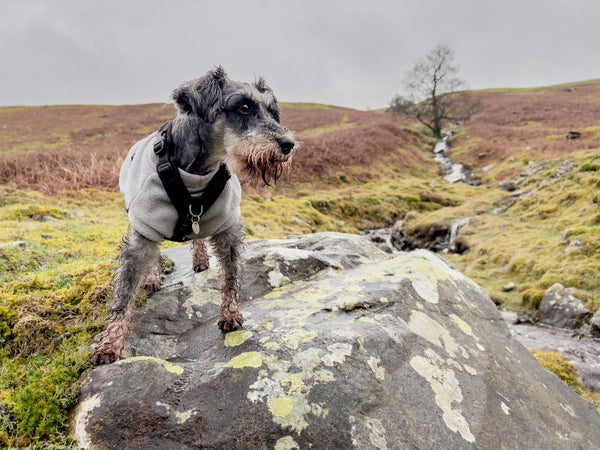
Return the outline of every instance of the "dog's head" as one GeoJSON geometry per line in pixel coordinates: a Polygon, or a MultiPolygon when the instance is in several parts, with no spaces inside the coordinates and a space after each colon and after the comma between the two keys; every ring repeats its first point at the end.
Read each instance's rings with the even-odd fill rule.
{"type": "Polygon", "coordinates": [[[226,152],[228,165],[242,180],[255,184],[276,182],[280,175],[290,167],[295,145],[293,132],[280,124],[280,111],[276,97],[262,77],[252,84],[233,81],[228,78],[224,69],[219,66],[202,77],[183,84],[173,92],[172,97],[180,114],[198,117],[203,125],[212,130],[212,139],[222,139],[222,145],[226,152]]]}

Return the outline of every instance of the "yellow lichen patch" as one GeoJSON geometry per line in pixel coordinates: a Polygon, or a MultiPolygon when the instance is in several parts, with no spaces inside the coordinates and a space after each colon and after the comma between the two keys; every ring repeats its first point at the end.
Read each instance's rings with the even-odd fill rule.
{"type": "Polygon", "coordinates": [[[444,348],[453,359],[460,350],[464,358],[469,358],[468,353],[456,343],[450,332],[437,322],[424,313],[419,311],[412,311],[408,325],[409,329],[431,343],[441,348],[444,348]]]}
{"type": "Polygon", "coordinates": [[[245,352],[234,357],[228,362],[224,364],[224,367],[231,367],[236,368],[251,367],[256,368],[261,366],[263,361],[260,352],[245,352]]]}
{"type": "Polygon", "coordinates": [[[224,344],[227,347],[231,347],[238,346],[242,344],[252,336],[252,332],[248,330],[239,330],[228,333],[225,337],[224,344]]]}
{"type": "Polygon", "coordinates": [[[455,314],[451,314],[450,317],[458,326],[464,333],[470,336],[474,336],[473,335],[472,329],[469,324],[455,314]]]}
{"type": "Polygon", "coordinates": [[[314,331],[299,331],[295,333],[290,333],[283,336],[282,337],[283,342],[285,343],[287,347],[293,350],[297,349],[299,346],[299,342],[313,339],[319,334],[314,331]]]}
{"type": "Polygon", "coordinates": [[[147,356],[136,356],[119,361],[118,363],[124,364],[139,361],[151,361],[161,365],[165,368],[168,372],[180,375],[184,373],[184,368],[180,366],[171,363],[165,360],[159,358],[147,356]]]}
{"type": "Polygon", "coordinates": [[[292,412],[294,407],[294,402],[292,398],[286,397],[282,397],[278,398],[269,398],[267,401],[270,411],[274,417],[285,417],[289,416],[292,412]]]}
{"type": "Polygon", "coordinates": [[[301,394],[302,388],[304,384],[299,374],[292,374],[280,381],[283,387],[288,389],[288,395],[297,394],[301,394]]]}
{"type": "Polygon", "coordinates": [[[370,323],[375,324],[379,323],[374,319],[370,317],[364,316],[360,317],[359,317],[358,321],[370,323]]]}

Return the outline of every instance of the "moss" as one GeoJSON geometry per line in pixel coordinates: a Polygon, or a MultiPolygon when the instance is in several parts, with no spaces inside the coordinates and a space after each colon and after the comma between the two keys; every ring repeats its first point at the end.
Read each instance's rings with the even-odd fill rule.
{"type": "Polygon", "coordinates": [[[68,213],[64,209],[49,206],[45,206],[37,204],[22,204],[16,203],[3,208],[0,214],[0,220],[7,220],[18,221],[26,219],[40,220],[45,216],[53,217],[53,218],[58,219],[67,217],[68,213]]]}
{"type": "Polygon", "coordinates": [[[0,247],[0,264],[3,268],[0,278],[0,407],[0,414],[9,425],[0,430],[0,447],[25,447],[29,445],[72,445],[66,433],[68,412],[76,397],[79,374],[88,364],[88,343],[91,336],[101,330],[114,262],[121,236],[126,229],[126,221],[116,194],[84,191],[68,196],[47,197],[37,193],[0,188],[0,242],[19,240],[26,241],[25,247],[0,247]],[[29,219],[31,214],[52,215],[60,220],[47,222],[29,219]]]}
{"type": "Polygon", "coordinates": [[[533,289],[531,288],[522,293],[522,305],[526,308],[531,311],[535,311],[538,309],[543,297],[545,290],[541,289],[533,289]]]}
{"type": "Polygon", "coordinates": [[[13,328],[17,322],[17,318],[18,316],[16,312],[10,310],[4,306],[0,306],[0,345],[3,347],[7,346],[13,335],[13,328]]]}
{"type": "Polygon", "coordinates": [[[587,163],[583,163],[579,168],[579,171],[582,172],[598,171],[600,169],[600,165],[588,162],[585,162],[587,163]]]}
{"type": "Polygon", "coordinates": [[[573,365],[564,357],[557,353],[549,351],[531,350],[530,351],[536,358],[541,365],[556,375],[574,390],[578,394],[595,405],[600,412],[600,393],[594,393],[586,390],[582,384],[577,380],[577,371],[573,365]]]}
{"type": "Polygon", "coordinates": [[[577,379],[577,372],[573,365],[565,358],[557,353],[548,351],[532,350],[530,351],[542,365],[548,370],[552,372],[571,387],[579,387],[580,385],[577,379]]]}
{"type": "Polygon", "coordinates": [[[90,335],[78,335],[64,340],[57,350],[50,355],[38,354],[30,356],[26,361],[21,357],[7,359],[5,354],[1,355],[5,361],[0,372],[0,383],[2,387],[2,396],[0,400],[11,413],[14,425],[4,437],[4,442],[0,441],[4,445],[26,446],[39,441],[57,441],[65,443],[70,442],[65,434],[59,436],[68,428],[67,413],[76,400],[80,374],[89,365],[87,343],[90,335]]]}

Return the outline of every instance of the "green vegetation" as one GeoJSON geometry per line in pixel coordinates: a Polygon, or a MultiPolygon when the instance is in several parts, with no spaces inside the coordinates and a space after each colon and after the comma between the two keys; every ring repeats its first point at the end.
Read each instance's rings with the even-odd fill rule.
{"type": "Polygon", "coordinates": [[[126,225],[120,199],[116,194],[97,191],[81,191],[70,197],[65,196],[49,197],[37,193],[0,188],[2,203],[0,207],[0,243],[23,241],[23,245],[5,245],[0,248],[0,263],[4,269],[0,274],[0,377],[0,445],[22,447],[42,442],[63,445],[70,444],[64,433],[67,422],[67,412],[76,400],[79,375],[88,365],[89,339],[102,329],[105,304],[108,295],[114,257],[126,225]]]}
{"type": "Polygon", "coordinates": [[[556,375],[575,391],[578,394],[592,403],[600,410],[600,393],[589,393],[578,380],[576,374],[577,372],[573,365],[565,358],[557,353],[549,351],[532,350],[531,352],[542,366],[556,375]]]}
{"type": "Polygon", "coordinates": [[[536,311],[545,289],[558,282],[577,290],[576,294],[593,312],[598,308],[600,281],[597,276],[600,266],[597,253],[600,248],[600,213],[597,190],[600,185],[600,174],[594,171],[579,171],[574,168],[560,176],[555,175],[563,165],[561,160],[546,162],[542,169],[530,176],[525,176],[519,187],[525,193],[511,197],[509,193],[489,186],[474,187],[458,184],[449,188],[447,192],[463,202],[458,206],[415,215],[406,223],[406,232],[410,235],[439,224],[448,226],[455,220],[470,217],[470,223],[460,230],[460,240],[470,250],[462,254],[447,254],[448,258],[507,309],[536,311]],[[516,283],[517,288],[510,292],[503,292],[502,287],[510,282],[516,283]],[[577,240],[581,246],[568,247],[577,240]]]}
{"type": "Polygon", "coordinates": [[[296,109],[319,109],[328,110],[332,109],[332,106],[318,103],[302,102],[280,102],[280,106],[282,107],[296,109]]]}

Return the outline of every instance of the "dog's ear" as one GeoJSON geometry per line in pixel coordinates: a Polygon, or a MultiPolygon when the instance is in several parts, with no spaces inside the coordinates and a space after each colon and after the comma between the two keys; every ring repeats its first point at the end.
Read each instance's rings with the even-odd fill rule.
{"type": "Polygon", "coordinates": [[[225,71],[222,66],[219,66],[199,79],[183,84],[172,92],[172,98],[181,113],[198,115],[202,120],[209,123],[213,123],[221,110],[223,105],[223,88],[228,79],[225,71]]]}
{"type": "Polygon", "coordinates": [[[213,70],[209,72],[203,77],[199,79],[195,87],[196,92],[199,98],[198,104],[197,113],[206,123],[213,123],[223,108],[223,89],[228,79],[225,71],[222,66],[218,66],[213,70]]]}
{"type": "Polygon", "coordinates": [[[270,93],[274,98],[274,93],[272,89],[268,86],[264,78],[260,77],[255,81],[254,85],[257,90],[261,93],[270,93]]]}
{"type": "Polygon", "coordinates": [[[193,100],[192,96],[193,92],[189,82],[181,85],[173,91],[171,96],[174,101],[177,108],[181,113],[185,114],[189,114],[194,112],[193,105],[193,100]]]}
{"type": "Polygon", "coordinates": [[[259,77],[255,82],[254,85],[257,90],[261,93],[263,93],[271,90],[267,85],[265,80],[263,77],[259,77]]]}

